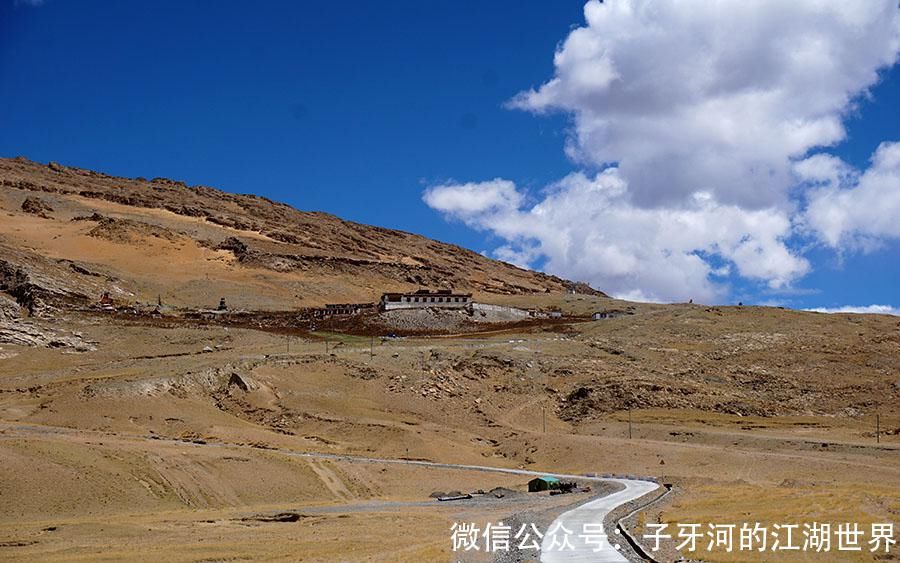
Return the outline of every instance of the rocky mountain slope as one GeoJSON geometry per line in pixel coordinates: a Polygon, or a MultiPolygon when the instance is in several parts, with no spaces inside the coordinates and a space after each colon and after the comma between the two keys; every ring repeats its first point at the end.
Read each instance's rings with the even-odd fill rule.
{"type": "Polygon", "coordinates": [[[166,179],[128,179],[52,163],[46,166],[21,157],[0,160],[0,281],[0,288],[28,309],[40,309],[46,302],[95,300],[103,290],[120,302],[158,302],[181,307],[210,307],[223,296],[234,306],[250,309],[287,309],[333,302],[373,301],[384,291],[412,290],[422,287],[450,287],[482,296],[561,292],[574,284],[565,280],[490,259],[468,250],[413,234],[345,221],[326,213],[306,212],[255,195],[238,195],[166,179]]]}

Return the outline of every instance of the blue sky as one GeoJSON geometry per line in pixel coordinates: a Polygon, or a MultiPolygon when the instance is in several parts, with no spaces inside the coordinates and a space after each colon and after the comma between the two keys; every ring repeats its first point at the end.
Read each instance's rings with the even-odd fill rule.
{"type": "MultiPolygon", "coordinates": [[[[519,233],[510,235],[448,209],[424,203],[425,189],[504,178],[514,183],[524,209],[542,201],[555,184],[572,173],[594,174],[605,166],[596,159],[579,157],[564,149],[579,126],[559,100],[552,111],[512,109],[507,102],[521,92],[541,86],[555,75],[553,52],[576,26],[585,26],[584,2],[268,2],[264,3],[175,1],[133,2],[0,0],[0,156],[23,155],[43,163],[52,160],[124,176],[165,177],[283,200],[301,209],[326,211],[351,220],[410,231],[498,255],[497,248],[530,246],[519,233]]],[[[824,246],[806,238],[791,247],[811,264],[807,272],[774,289],[768,280],[732,271],[720,276],[714,300],[810,307],[882,304],[900,306],[900,247],[894,237],[880,237],[878,249],[864,252],[824,246]]],[[[882,68],[882,79],[844,120],[847,136],[826,152],[863,171],[881,141],[900,141],[900,75],[882,68]]],[[[610,273],[566,266],[546,248],[529,257],[531,266],[555,268],[559,274],[586,278],[601,290],[610,273]]],[[[639,289],[644,282],[638,272],[627,277],[639,289]]]]}

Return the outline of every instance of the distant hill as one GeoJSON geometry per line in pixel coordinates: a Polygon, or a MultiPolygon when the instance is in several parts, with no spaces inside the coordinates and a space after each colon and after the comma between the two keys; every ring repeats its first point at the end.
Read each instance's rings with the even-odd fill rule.
{"type": "Polygon", "coordinates": [[[350,222],[326,213],[300,211],[288,205],[253,195],[238,195],[163,178],[129,179],[52,163],[45,165],[22,158],[0,159],[0,206],[5,220],[0,221],[0,290],[33,307],[59,300],[94,300],[106,290],[118,301],[156,302],[158,298],[172,306],[213,307],[222,296],[234,307],[275,310],[334,302],[374,301],[382,292],[431,287],[470,291],[489,301],[492,296],[563,292],[574,287],[581,293],[603,294],[587,286],[487,258],[469,250],[409,233],[350,222]]]}

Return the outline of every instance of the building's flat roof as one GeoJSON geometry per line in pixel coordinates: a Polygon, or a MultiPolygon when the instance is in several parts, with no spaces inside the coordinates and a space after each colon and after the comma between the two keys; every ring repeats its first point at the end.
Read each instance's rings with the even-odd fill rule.
{"type": "Polygon", "coordinates": [[[465,297],[471,297],[472,293],[454,293],[448,290],[439,290],[434,292],[426,290],[420,290],[415,292],[408,292],[404,293],[394,292],[384,293],[382,297],[389,296],[420,297],[425,296],[444,297],[448,296],[465,297]]]}

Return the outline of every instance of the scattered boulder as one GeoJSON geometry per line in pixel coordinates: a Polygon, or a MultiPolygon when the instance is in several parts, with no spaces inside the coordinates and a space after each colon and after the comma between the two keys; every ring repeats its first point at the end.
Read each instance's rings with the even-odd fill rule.
{"type": "Polygon", "coordinates": [[[279,512],[281,513],[269,514],[259,514],[243,518],[242,521],[252,521],[268,523],[289,522],[298,522],[302,516],[301,514],[293,512],[279,512]]]}
{"type": "Polygon", "coordinates": [[[17,319],[8,322],[0,318],[0,343],[33,347],[58,348],[64,348],[79,352],[84,352],[96,350],[94,344],[83,339],[81,335],[74,333],[66,334],[53,330],[44,328],[35,323],[17,319]]]}
{"type": "Polygon", "coordinates": [[[364,380],[371,380],[376,378],[379,376],[379,372],[375,369],[370,367],[364,366],[359,366],[349,372],[349,376],[364,380]]]}
{"type": "Polygon", "coordinates": [[[569,394],[567,398],[568,401],[577,401],[587,399],[590,395],[592,390],[587,387],[578,387],[569,394]]]}
{"type": "Polygon", "coordinates": [[[21,310],[19,304],[12,299],[4,295],[0,294],[0,321],[6,321],[18,318],[20,317],[21,310]]]}
{"type": "Polygon", "coordinates": [[[488,493],[499,499],[509,496],[513,496],[517,495],[517,491],[503,487],[496,487],[491,489],[488,493]]]}
{"type": "Polygon", "coordinates": [[[177,240],[180,235],[172,230],[162,227],[139,221],[109,217],[100,215],[98,221],[95,217],[99,215],[95,213],[87,219],[99,223],[86,234],[90,236],[107,240],[118,243],[132,243],[142,238],[151,237],[173,241],[177,240]]]}
{"type": "Polygon", "coordinates": [[[12,262],[0,257],[0,292],[4,292],[11,297],[32,316],[40,316],[62,303],[70,304],[75,303],[84,304],[87,298],[80,290],[85,286],[81,286],[70,276],[57,276],[58,271],[50,270],[31,255],[24,254],[12,262]]]}
{"type": "Polygon", "coordinates": [[[36,215],[42,218],[49,219],[50,217],[49,213],[53,213],[53,208],[40,198],[32,197],[27,197],[24,201],[21,206],[22,211],[31,214],[36,215]]]}
{"type": "Polygon", "coordinates": [[[232,251],[237,257],[247,254],[248,248],[245,243],[236,237],[228,237],[219,244],[216,248],[219,250],[223,250],[232,251]]]}
{"type": "Polygon", "coordinates": [[[97,212],[94,212],[90,215],[84,215],[73,217],[72,220],[76,222],[81,221],[89,221],[98,222],[102,221],[105,217],[97,212]]]}
{"type": "Polygon", "coordinates": [[[167,210],[180,215],[191,217],[205,217],[209,215],[209,212],[204,209],[198,207],[183,205],[167,204],[163,207],[167,210]]]}
{"type": "Polygon", "coordinates": [[[808,481],[792,479],[785,479],[777,486],[783,488],[807,488],[815,486],[815,483],[808,481]]]}
{"type": "Polygon", "coordinates": [[[281,242],[293,244],[298,244],[302,242],[302,239],[292,234],[283,231],[273,230],[264,233],[265,235],[274,240],[281,242]]]}
{"type": "Polygon", "coordinates": [[[233,372],[230,377],[228,383],[228,387],[235,386],[245,392],[249,390],[249,387],[245,381],[241,377],[237,372],[233,372]]]}

